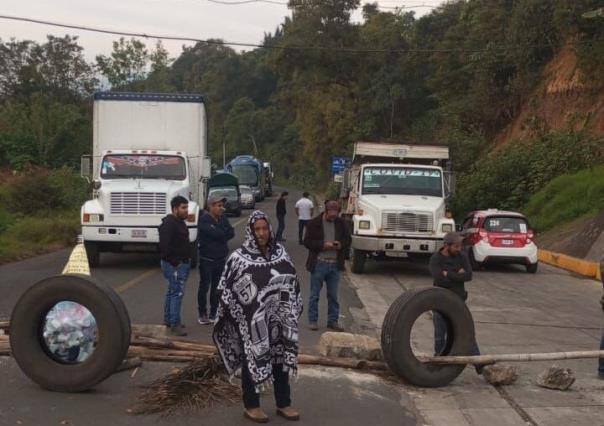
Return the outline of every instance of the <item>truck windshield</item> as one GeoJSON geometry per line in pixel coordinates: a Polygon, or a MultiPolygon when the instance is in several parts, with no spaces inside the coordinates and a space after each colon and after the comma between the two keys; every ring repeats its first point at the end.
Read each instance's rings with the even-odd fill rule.
{"type": "Polygon", "coordinates": [[[415,195],[443,197],[442,180],[442,171],[435,169],[399,167],[366,167],[363,172],[362,189],[362,194],[384,194],[407,195],[415,195]]]}
{"type": "Polygon", "coordinates": [[[253,166],[245,165],[241,166],[237,165],[233,165],[231,168],[231,173],[235,175],[238,179],[240,184],[245,185],[256,186],[258,183],[258,176],[257,169],[253,166]]]}
{"type": "Polygon", "coordinates": [[[114,154],[104,156],[101,165],[101,178],[106,179],[134,178],[153,179],[184,180],[186,177],[186,170],[184,158],[179,156],[157,155],[121,154],[114,154]]]}

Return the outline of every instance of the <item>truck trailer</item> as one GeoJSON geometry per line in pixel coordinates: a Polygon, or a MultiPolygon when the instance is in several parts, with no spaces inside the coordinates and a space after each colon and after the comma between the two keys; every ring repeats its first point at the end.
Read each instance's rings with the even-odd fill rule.
{"type": "Polygon", "coordinates": [[[92,156],[83,156],[82,161],[82,175],[92,180],[94,196],[81,207],[82,236],[91,266],[99,265],[101,252],[157,252],[159,240],[159,226],[163,217],[171,212],[170,201],[179,194],[189,200],[189,214],[186,220],[191,247],[192,267],[196,262],[197,220],[206,197],[206,184],[211,172],[211,164],[207,154],[207,127],[205,106],[201,94],[177,94],[101,92],[94,95],[93,108],[93,143],[92,156]]]}

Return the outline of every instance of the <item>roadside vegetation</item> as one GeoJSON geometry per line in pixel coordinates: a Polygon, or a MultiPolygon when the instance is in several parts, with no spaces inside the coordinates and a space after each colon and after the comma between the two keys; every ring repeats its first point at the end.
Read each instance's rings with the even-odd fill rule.
{"type": "Polygon", "coordinates": [[[1,173],[0,196],[0,264],[32,256],[74,244],[80,231],[79,216],[79,209],[87,195],[87,183],[67,167],[51,171],[39,168],[30,168],[18,173],[1,173]]]}

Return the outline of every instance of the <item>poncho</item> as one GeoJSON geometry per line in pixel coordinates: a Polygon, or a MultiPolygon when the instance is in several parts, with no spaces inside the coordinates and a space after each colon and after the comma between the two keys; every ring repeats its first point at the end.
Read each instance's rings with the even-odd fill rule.
{"type": "Polygon", "coordinates": [[[213,332],[213,338],[228,373],[232,376],[242,368],[242,362],[246,363],[257,390],[261,388],[263,384],[272,383],[272,365],[280,365],[293,376],[297,374],[298,338],[298,320],[302,312],[302,302],[299,283],[293,262],[282,245],[276,242],[271,227],[269,244],[266,256],[259,249],[252,227],[258,220],[263,219],[270,223],[264,213],[256,211],[249,217],[244,244],[228,257],[218,288],[220,300],[217,315],[218,319],[213,332]]]}

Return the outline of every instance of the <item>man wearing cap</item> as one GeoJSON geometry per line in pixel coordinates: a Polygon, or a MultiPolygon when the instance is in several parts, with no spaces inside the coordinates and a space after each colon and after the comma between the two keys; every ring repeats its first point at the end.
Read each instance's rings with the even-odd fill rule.
{"type": "MultiPolygon", "coordinates": [[[[445,235],[444,240],[444,246],[437,252],[432,255],[429,264],[429,269],[434,281],[434,286],[440,287],[452,291],[460,297],[463,301],[467,300],[468,294],[465,288],[465,282],[472,281],[472,271],[470,262],[466,253],[463,249],[463,237],[458,233],[452,232],[445,235]]],[[[447,336],[446,335],[447,325],[445,320],[439,313],[434,311],[433,316],[435,343],[434,347],[436,356],[440,354],[445,350],[447,336]]],[[[471,355],[478,355],[481,353],[475,340],[471,351],[471,355]]],[[[476,371],[480,374],[482,371],[482,366],[476,365],[476,371]]]]}
{"type": "Polygon", "coordinates": [[[350,234],[344,222],[339,216],[340,207],[338,201],[326,201],[324,212],[307,223],[304,244],[309,251],[306,268],[311,272],[311,292],[308,313],[309,325],[311,330],[318,330],[319,302],[321,291],[324,281],[327,289],[328,315],[327,328],[336,331],[344,331],[338,322],[339,318],[338,287],[340,276],[340,272],[345,270],[345,254],[350,244],[350,234]]]}
{"type": "Polygon", "coordinates": [[[209,195],[207,202],[207,213],[200,216],[198,223],[198,235],[200,282],[198,293],[198,323],[204,325],[213,323],[218,309],[218,298],[217,289],[229,250],[228,243],[234,236],[234,230],[224,214],[224,206],[226,198],[215,195],[209,195]],[[210,293],[210,304],[209,316],[207,308],[208,303],[207,299],[208,289],[210,293]]]}

